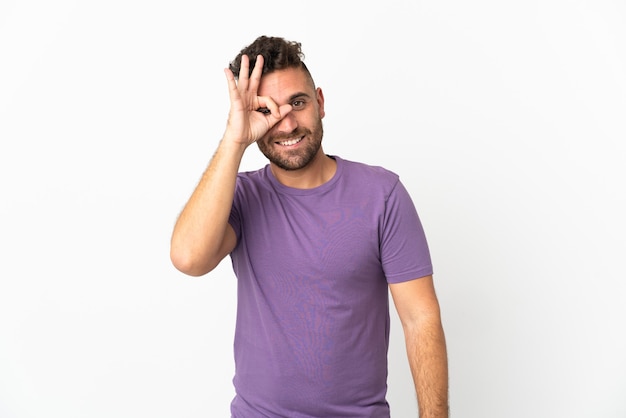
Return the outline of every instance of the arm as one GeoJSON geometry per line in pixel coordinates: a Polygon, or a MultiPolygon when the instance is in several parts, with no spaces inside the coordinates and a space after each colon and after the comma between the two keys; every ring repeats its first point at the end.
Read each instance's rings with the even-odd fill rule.
{"type": "Polygon", "coordinates": [[[228,219],[234,195],[236,178],[240,161],[245,149],[234,144],[228,143],[222,140],[202,177],[178,218],[175,225],[171,239],[170,256],[172,262],[177,269],[186,274],[193,276],[200,276],[214,269],[225,256],[235,247],[236,241],[235,232],[228,223],[228,219]]]}
{"type": "Polygon", "coordinates": [[[279,108],[271,98],[257,96],[263,65],[262,55],[258,57],[252,73],[248,78],[249,60],[244,54],[241,64],[241,72],[237,83],[230,69],[225,70],[229,91],[230,109],[226,131],[214,155],[196,188],[177,219],[171,238],[170,257],[175,267],[184,273],[194,276],[200,276],[214,269],[225,256],[232,251],[236,244],[235,232],[228,223],[229,216],[234,196],[237,173],[244,153],[248,146],[264,135],[291,110],[291,105],[284,105],[279,108]],[[267,108],[270,112],[265,113],[257,112],[258,108],[267,108]]]}
{"type": "Polygon", "coordinates": [[[417,394],[419,409],[419,416],[423,418],[448,418],[448,375],[447,358],[445,338],[442,326],[438,301],[435,293],[432,276],[427,276],[422,278],[405,282],[390,285],[390,290],[404,330],[408,358],[417,394]]]}

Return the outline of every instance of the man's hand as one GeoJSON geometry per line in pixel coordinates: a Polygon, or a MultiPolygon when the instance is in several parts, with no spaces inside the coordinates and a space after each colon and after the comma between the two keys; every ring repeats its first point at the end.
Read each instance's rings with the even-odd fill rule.
{"type": "Polygon", "coordinates": [[[230,109],[226,131],[223,139],[247,146],[261,138],[277,123],[293,109],[290,104],[279,106],[268,96],[258,96],[257,92],[260,84],[264,60],[262,55],[258,56],[252,73],[249,78],[249,58],[244,54],[241,59],[240,74],[237,82],[230,69],[224,69],[228,83],[230,102],[230,109]]]}

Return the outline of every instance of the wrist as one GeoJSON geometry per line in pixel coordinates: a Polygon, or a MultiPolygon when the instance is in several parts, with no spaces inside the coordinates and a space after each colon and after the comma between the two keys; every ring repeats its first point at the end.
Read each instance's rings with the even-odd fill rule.
{"type": "Polygon", "coordinates": [[[249,144],[242,139],[226,134],[225,133],[220,142],[219,147],[222,151],[226,153],[231,154],[242,156],[249,144]]]}

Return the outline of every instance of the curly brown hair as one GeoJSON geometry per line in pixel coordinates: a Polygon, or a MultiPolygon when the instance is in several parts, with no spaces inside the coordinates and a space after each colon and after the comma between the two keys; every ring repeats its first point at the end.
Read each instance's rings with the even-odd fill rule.
{"type": "Polygon", "coordinates": [[[301,43],[293,41],[289,41],[279,37],[259,36],[253,43],[243,48],[233,61],[228,66],[238,80],[241,68],[241,59],[243,55],[247,55],[250,63],[249,70],[249,75],[251,75],[253,69],[258,55],[262,55],[264,59],[264,64],[262,74],[266,74],[278,70],[290,68],[302,68],[313,83],[313,80],[309,71],[303,61],[304,55],[301,49],[301,43]]]}

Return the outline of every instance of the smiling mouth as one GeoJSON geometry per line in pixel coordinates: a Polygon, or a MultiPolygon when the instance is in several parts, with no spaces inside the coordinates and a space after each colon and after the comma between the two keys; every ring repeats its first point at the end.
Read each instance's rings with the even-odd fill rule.
{"type": "Polygon", "coordinates": [[[296,138],[285,141],[278,141],[277,143],[282,146],[292,146],[298,143],[303,140],[304,137],[298,137],[300,138],[296,138]]]}

